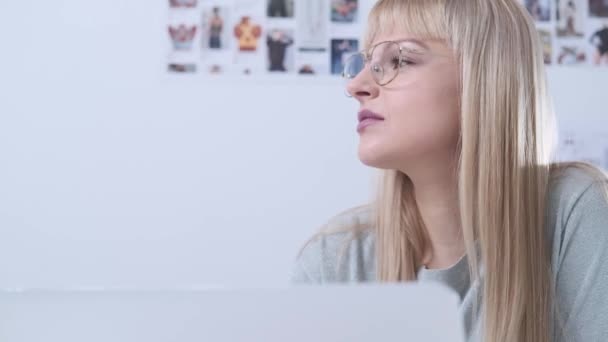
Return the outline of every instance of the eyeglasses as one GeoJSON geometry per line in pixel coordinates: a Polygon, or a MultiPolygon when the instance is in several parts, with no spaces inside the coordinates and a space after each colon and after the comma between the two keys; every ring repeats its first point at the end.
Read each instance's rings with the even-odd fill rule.
{"type": "Polygon", "coordinates": [[[365,67],[369,63],[371,73],[375,81],[378,85],[383,86],[395,79],[402,68],[410,64],[409,60],[405,58],[404,53],[406,50],[415,54],[420,54],[420,52],[413,51],[400,45],[394,41],[385,41],[377,44],[367,51],[363,51],[353,54],[345,62],[342,77],[348,80],[355,78],[365,67]]]}

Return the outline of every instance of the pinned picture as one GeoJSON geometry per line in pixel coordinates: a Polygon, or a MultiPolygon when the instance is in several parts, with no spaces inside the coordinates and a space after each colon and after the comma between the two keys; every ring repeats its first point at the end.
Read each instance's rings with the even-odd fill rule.
{"type": "Polygon", "coordinates": [[[608,19],[600,25],[592,29],[589,39],[590,44],[593,46],[592,63],[593,65],[598,66],[602,65],[604,66],[608,66],[608,19]]]}
{"type": "Polygon", "coordinates": [[[608,18],[608,1],[604,0],[589,0],[589,7],[590,15],[593,17],[601,17],[608,18]]]}
{"type": "Polygon", "coordinates": [[[345,63],[351,55],[358,52],[358,40],[354,39],[332,39],[331,44],[331,73],[335,75],[341,75],[343,71],[345,63]]]}
{"type": "Polygon", "coordinates": [[[197,31],[197,27],[195,25],[191,26],[181,24],[178,26],[169,26],[168,29],[170,37],[172,41],[173,47],[176,50],[191,50],[193,41],[197,31]]]}
{"type": "Polygon", "coordinates": [[[197,0],[169,0],[170,6],[172,8],[193,8],[197,6],[197,0]]]}
{"type": "Polygon", "coordinates": [[[329,21],[327,19],[329,15],[329,0],[307,0],[296,2],[296,35],[299,47],[299,51],[306,52],[324,52],[328,50],[328,43],[329,21]]]}
{"type": "Polygon", "coordinates": [[[209,74],[216,75],[222,74],[223,73],[223,69],[221,65],[217,64],[213,64],[209,66],[208,69],[209,74]]]}
{"type": "Polygon", "coordinates": [[[267,0],[267,16],[271,18],[292,18],[294,15],[294,0],[267,0]]]}
{"type": "Polygon", "coordinates": [[[326,48],[326,52],[299,52],[296,57],[297,65],[297,70],[298,74],[303,75],[330,75],[330,67],[329,54],[326,48]]]}
{"type": "Polygon", "coordinates": [[[572,43],[570,44],[564,44],[558,47],[557,52],[557,64],[562,65],[581,65],[587,63],[587,58],[585,48],[579,44],[572,43]]]}
{"type": "Polygon", "coordinates": [[[294,42],[293,35],[291,31],[279,29],[273,29],[267,34],[268,67],[268,71],[275,72],[285,72],[293,70],[293,61],[294,59],[292,46],[294,42]]]}
{"type": "Polygon", "coordinates": [[[531,16],[533,17],[535,21],[549,21],[551,17],[551,11],[550,7],[551,3],[551,0],[525,0],[525,4],[531,16]]]}
{"type": "Polygon", "coordinates": [[[585,19],[582,0],[556,0],[557,10],[557,35],[560,37],[584,37],[584,21],[585,19]]]}
{"type": "Polygon", "coordinates": [[[357,16],[358,10],[358,0],[331,0],[331,20],[334,22],[338,22],[351,23],[355,21],[357,16]]]}
{"type": "Polygon", "coordinates": [[[257,51],[258,47],[259,39],[262,33],[262,29],[260,25],[252,21],[251,16],[242,16],[239,22],[234,28],[234,36],[237,38],[239,51],[244,52],[253,52],[257,51]]]}
{"type": "Polygon", "coordinates": [[[228,9],[223,7],[215,6],[214,6],[203,9],[203,17],[202,21],[203,33],[202,37],[203,43],[202,45],[203,49],[216,50],[225,49],[228,47],[230,34],[228,29],[226,29],[226,24],[229,20],[228,15],[228,9]]]}
{"type": "Polygon", "coordinates": [[[196,72],[196,66],[195,64],[187,63],[171,63],[168,65],[168,69],[170,72],[181,73],[192,73],[196,72]]]}
{"type": "Polygon", "coordinates": [[[543,51],[543,55],[544,63],[550,65],[548,64],[552,64],[552,37],[550,32],[545,30],[538,30],[542,44],[543,51]]]}
{"type": "Polygon", "coordinates": [[[314,67],[315,66],[313,66],[309,64],[303,64],[299,67],[298,72],[298,74],[303,75],[314,75],[317,73],[314,67]]]}

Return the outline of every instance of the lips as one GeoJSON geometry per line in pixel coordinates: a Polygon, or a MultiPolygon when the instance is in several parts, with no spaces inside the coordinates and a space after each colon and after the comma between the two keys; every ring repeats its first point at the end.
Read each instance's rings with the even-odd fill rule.
{"type": "Polygon", "coordinates": [[[380,115],[371,111],[367,110],[363,110],[359,112],[358,116],[359,122],[357,128],[357,132],[362,133],[367,127],[383,121],[384,121],[384,118],[380,115]]]}
{"type": "Polygon", "coordinates": [[[375,120],[384,120],[384,119],[381,115],[376,113],[369,110],[361,110],[358,114],[358,118],[359,122],[361,122],[368,119],[375,120]]]}

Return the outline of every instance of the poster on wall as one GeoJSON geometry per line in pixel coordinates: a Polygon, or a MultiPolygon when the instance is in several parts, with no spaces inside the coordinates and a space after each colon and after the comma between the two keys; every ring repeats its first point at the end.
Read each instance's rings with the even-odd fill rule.
{"type": "Polygon", "coordinates": [[[357,19],[359,4],[359,0],[331,0],[331,19],[333,22],[344,23],[354,23],[357,19]]]}
{"type": "Polygon", "coordinates": [[[311,76],[341,74],[340,61],[348,52],[337,51],[333,43],[339,40],[353,48],[358,48],[363,29],[360,20],[360,0],[168,0],[167,46],[168,52],[167,71],[174,74],[231,75],[294,75],[311,76]]]}
{"type": "Polygon", "coordinates": [[[552,0],[525,0],[525,5],[533,19],[538,22],[547,22],[551,20],[551,4],[552,0]]]}
{"type": "MultiPolygon", "coordinates": [[[[361,0],[167,0],[168,18],[166,25],[167,57],[167,72],[174,74],[231,75],[299,75],[306,76],[341,75],[345,58],[362,48],[359,39],[363,35],[366,14],[361,12],[361,0]]],[[[519,0],[535,22],[541,43],[545,64],[557,67],[587,66],[596,67],[608,67],[608,0],[519,0]]]]}
{"type": "Polygon", "coordinates": [[[543,48],[545,63],[560,66],[579,66],[608,67],[608,1],[604,0],[520,0],[536,23],[543,48]]]}
{"type": "Polygon", "coordinates": [[[196,40],[200,33],[200,29],[196,15],[193,11],[198,5],[198,0],[169,0],[169,16],[166,27],[169,48],[167,70],[172,73],[183,73],[192,74],[198,72],[198,63],[196,53],[197,46],[196,40]]]}
{"type": "Polygon", "coordinates": [[[267,16],[270,18],[293,18],[294,14],[294,0],[267,0],[267,16]]]}
{"type": "Polygon", "coordinates": [[[608,66],[608,18],[602,20],[594,20],[590,22],[589,29],[589,34],[588,38],[591,46],[591,52],[590,50],[591,60],[592,64],[596,66],[608,66]]]}
{"type": "Polygon", "coordinates": [[[267,70],[270,72],[293,72],[295,68],[294,64],[293,49],[294,40],[292,30],[276,28],[268,30],[266,41],[267,47],[267,70]]]}

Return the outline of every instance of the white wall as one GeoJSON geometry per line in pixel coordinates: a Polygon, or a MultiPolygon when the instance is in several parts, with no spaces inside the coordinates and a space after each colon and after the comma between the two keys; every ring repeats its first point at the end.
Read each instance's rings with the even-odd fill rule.
{"type": "MultiPolygon", "coordinates": [[[[297,79],[205,83],[200,79],[164,75],[166,2],[137,0],[87,1],[66,0],[44,1],[0,1],[0,213],[0,288],[29,287],[182,287],[210,285],[270,285],[285,282],[296,249],[319,225],[336,212],[368,200],[372,173],[356,159],[355,103],[344,96],[339,79],[329,78],[302,81],[297,79]]],[[[591,120],[606,117],[605,98],[608,87],[608,69],[561,68],[548,70],[560,117],[566,124],[592,128],[591,120]]]]}

